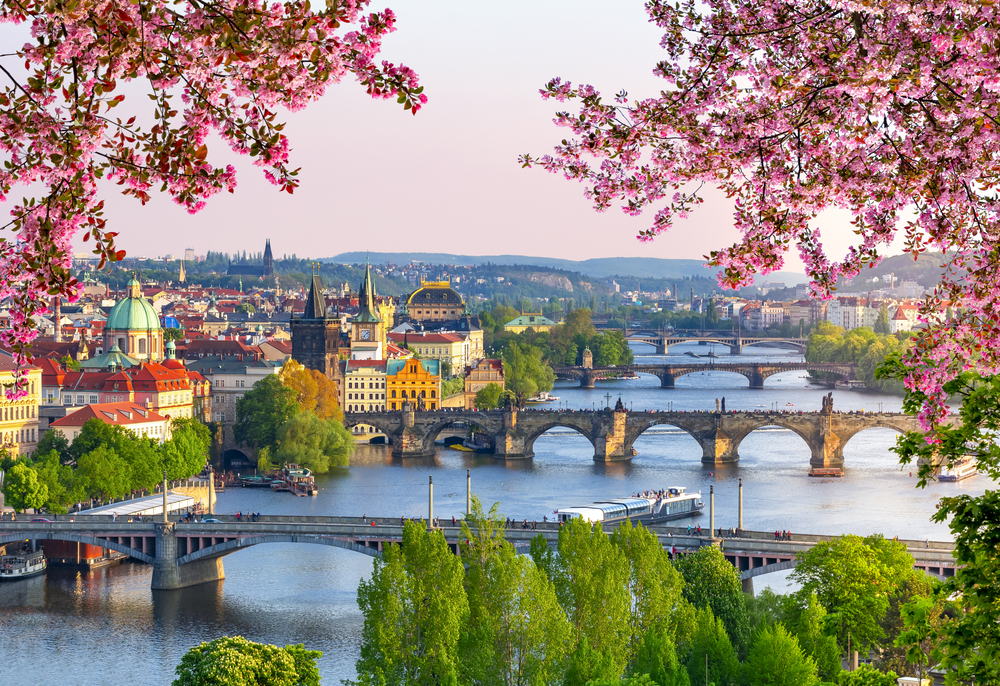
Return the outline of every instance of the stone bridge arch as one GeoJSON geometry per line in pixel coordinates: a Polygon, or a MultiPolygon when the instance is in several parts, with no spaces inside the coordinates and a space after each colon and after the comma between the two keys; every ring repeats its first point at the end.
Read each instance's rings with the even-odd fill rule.
{"type": "Polygon", "coordinates": [[[269,543],[301,543],[322,545],[344,549],[372,557],[381,557],[382,553],[377,544],[375,547],[364,545],[353,540],[314,534],[282,534],[278,533],[244,537],[234,539],[195,551],[177,558],[177,564],[182,565],[199,561],[220,558],[258,544],[269,543]]]}
{"type": "MultiPolygon", "coordinates": [[[[571,421],[568,419],[553,419],[537,426],[532,426],[530,432],[525,438],[524,444],[525,454],[529,456],[534,456],[533,445],[537,439],[551,429],[560,427],[565,428],[572,429],[587,439],[595,449],[595,455],[597,448],[595,438],[594,423],[588,419],[586,420],[571,421]]],[[[566,416],[571,417],[572,413],[566,416]]]]}
{"type": "Polygon", "coordinates": [[[93,536],[50,531],[32,531],[0,535],[0,546],[28,539],[43,540],[57,540],[87,544],[112,550],[126,555],[134,559],[150,564],[154,564],[154,556],[117,542],[93,536]]]}
{"type": "Polygon", "coordinates": [[[348,429],[355,426],[362,425],[373,426],[386,436],[387,442],[392,443],[399,426],[394,422],[388,422],[384,421],[385,414],[381,413],[367,415],[363,413],[344,413],[343,426],[348,429]]]}
{"type": "Polygon", "coordinates": [[[643,435],[648,430],[656,426],[669,426],[682,430],[697,442],[701,447],[702,443],[701,430],[697,427],[686,424],[683,420],[675,418],[654,418],[636,427],[630,429],[626,431],[625,442],[626,449],[631,450],[635,441],[643,435]]]}
{"type": "Polygon", "coordinates": [[[454,416],[449,416],[423,429],[424,433],[423,440],[423,447],[426,452],[433,453],[434,445],[438,435],[446,428],[458,424],[467,424],[477,427],[493,438],[501,429],[497,422],[484,414],[476,412],[477,413],[455,413],[454,416]]]}

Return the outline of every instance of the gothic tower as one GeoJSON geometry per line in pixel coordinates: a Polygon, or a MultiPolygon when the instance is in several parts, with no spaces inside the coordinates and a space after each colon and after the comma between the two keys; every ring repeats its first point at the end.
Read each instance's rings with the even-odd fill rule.
{"type": "Polygon", "coordinates": [[[339,380],[340,374],[339,360],[340,320],[331,316],[327,309],[322,287],[322,283],[318,275],[314,275],[304,313],[301,318],[292,317],[291,322],[292,344],[292,358],[307,368],[322,372],[327,378],[339,380]]]}
{"type": "Polygon", "coordinates": [[[264,279],[268,279],[274,276],[274,262],[269,239],[266,239],[266,244],[263,257],[262,276],[264,279]]]}

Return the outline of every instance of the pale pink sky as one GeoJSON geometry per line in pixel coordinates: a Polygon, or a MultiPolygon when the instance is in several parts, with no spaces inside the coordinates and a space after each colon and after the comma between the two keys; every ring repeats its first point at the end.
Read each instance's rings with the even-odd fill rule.
{"type": "MultiPolygon", "coordinates": [[[[634,235],[650,223],[651,215],[632,219],[616,209],[597,215],[582,194],[583,187],[540,170],[524,170],[517,164],[518,153],[544,154],[565,134],[550,122],[559,105],[542,101],[537,90],[552,76],[593,84],[609,95],[623,88],[636,98],[656,94],[659,82],[650,71],[661,54],[658,29],[649,24],[641,0],[610,3],[593,0],[510,0],[502,4],[450,0],[380,0],[373,7],[391,6],[398,15],[398,31],[385,43],[384,58],[412,66],[419,74],[430,102],[415,118],[392,101],[372,101],[354,81],[332,86],[324,98],[304,111],[288,116],[293,166],[301,166],[301,186],[292,196],[278,191],[244,158],[234,158],[219,141],[209,149],[215,163],[235,162],[240,172],[237,192],[213,197],[203,211],[193,217],[161,195],[144,207],[109,190],[106,216],[129,255],[181,254],[187,246],[202,254],[209,250],[259,250],[269,237],[276,255],[296,253],[301,257],[325,257],[351,250],[543,255],[571,259],[613,256],[641,256],[696,259],[735,240],[729,206],[723,197],[708,200],[691,218],[651,244],[639,244],[634,235]]],[[[825,239],[838,258],[852,236],[848,222],[832,218],[825,223],[825,239]]],[[[118,110],[149,105],[145,99],[130,98],[118,110]]],[[[802,271],[794,255],[783,269],[802,271]]]]}

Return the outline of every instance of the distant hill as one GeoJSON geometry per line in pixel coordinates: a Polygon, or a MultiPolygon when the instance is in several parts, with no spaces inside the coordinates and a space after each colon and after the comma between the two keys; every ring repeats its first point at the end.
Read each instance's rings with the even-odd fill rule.
{"type": "MultiPolygon", "coordinates": [[[[321,260],[327,262],[357,264],[369,259],[376,264],[392,263],[400,265],[415,261],[438,265],[527,265],[566,270],[597,278],[624,276],[639,278],[678,279],[685,277],[697,277],[714,279],[714,271],[705,267],[701,260],[685,259],[668,259],[644,257],[612,257],[575,261],[556,258],[515,255],[496,255],[480,256],[458,255],[443,253],[379,253],[347,252],[321,260]]],[[[758,277],[758,281],[785,282],[789,285],[807,282],[804,274],[789,272],[776,272],[763,277],[758,277]]]]}

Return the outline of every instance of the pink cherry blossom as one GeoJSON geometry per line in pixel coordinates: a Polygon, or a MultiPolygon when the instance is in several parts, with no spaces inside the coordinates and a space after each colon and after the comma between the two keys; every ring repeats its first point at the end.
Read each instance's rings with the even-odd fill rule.
{"type": "MultiPolygon", "coordinates": [[[[291,194],[298,185],[290,147],[276,109],[298,110],[322,96],[327,86],[352,74],[374,99],[394,98],[414,115],[427,102],[415,72],[405,66],[377,60],[384,37],[396,29],[392,10],[366,13],[370,0],[326,0],[326,8],[314,12],[308,0],[269,4],[258,0],[78,0],[64,3],[1,0],[0,21],[30,26],[31,41],[0,62],[0,148],[6,163],[0,170],[0,201],[6,201],[17,185],[43,184],[47,193],[16,204],[5,227],[16,237],[0,241],[0,299],[11,299],[11,328],[0,332],[0,341],[12,347],[18,365],[30,362],[30,343],[37,334],[32,316],[45,313],[54,295],[77,299],[79,286],[70,273],[71,238],[81,229],[103,263],[125,257],[114,245],[115,232],[108,229],[97,181],[110,178],[123,193],[145,203],[158,188],[191,212],[197,212],[214,193],[236,190],[235,168],[213,166],[206,142],[211,131],[219,134],[234,151],[251,156],[271,183],[291,194]],[[129,107],[120,84],[142,79],[151,108],[129,107]]],[[[24,394],[22,373],[8,394],[24,394]]]]}
{"type": "Polygon", "coordinates": [[[622,92],[610,102],[592,88],[553,78],[541,92],[544,99],[579,102],[578,112],[557,112],[555,123],[569,132],[551,155],[521,157],[523,166],[537,166],[582,182],[596,210],[603,211],[616,204],[632,216],[652,209],[652,224],[638,236],[647,241],[671,228],[674,218],[689,216],[703,200],[704,188],[721,189],[734,202],[734,222],[743,240],[708,255],[709,264],[720,268],[719,284],[735,288],[782,267],[785,253],[794,246],[807,268],[815,295],[828,298],[838,280],[875,265],[900,231],[909,252],[940,252],[943,275],[935,293],[924,302],[921,313],[927,324],[908,354],[907,387],[925,392],[930,398],[920,415],[926,429],[942,418],[947,409],[943,383],[971,366],[988,375],[1000,371],[1000,102],[1000,4],[977,0],[880,1],[682,0],[648,0],[649,19],[663,30],[663,58],[653,70],[664,82],[658,97],[631,101],[622,92]],[[857,241],[840,260],[828,258],[815,222],[818,213],[838,207],[851,213],[857,241]]]}

